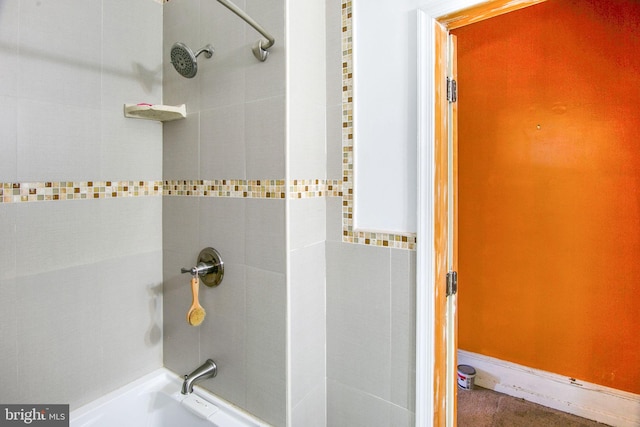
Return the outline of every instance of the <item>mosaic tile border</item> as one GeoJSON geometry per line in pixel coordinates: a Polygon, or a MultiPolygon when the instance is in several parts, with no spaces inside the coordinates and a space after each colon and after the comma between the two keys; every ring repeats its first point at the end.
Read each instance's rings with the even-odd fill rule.
{"type": "Polygon", "coordinates": [[[285,199],[287,195],[293,199],[324,197],[342,197],[342,183],[338,180],[291,180],[287,186],[284,180],[177,180],[155,181],[124,181],[44,182],[0,183],[0,203],[18,203],[48,201],[149,196],[185,196],[208,197],[257,198],[285,199]]]}
{"type": "Polygon", "coordinates": [[[164,181],[163,196],[170,196],[230,197],[237,198],[260,198],[285,199],[287,195],[293,199],[324,197],[342,197],[342,188],[340,180],[291,180],[287,186],[284,180],[228,180],[190,180],[164,181]]]}
{"type": "Polygon", "coordinates": [[[354,140],[353,121],[353,57],[352,0],[342,0],[342,35],[341,39],[342,55],[342,152],[343,178],[342,182],[343,196],[342,212],[343,220],[343,242],[414,250],[416,246],[416,234],[397,234],[363,231],[354,230],[353,221],[353,144],[354,140]]]}
{"type": "Polygon", "coordinates": [[[342,180],[291,180],[288,185],[285,180],[191,180],[169,181],[103,181],[69,182],[5,183],[0,183],[0,203],[12,203],[46,201],[147,196],[189,196],[212,197],[262,198],[283,199],[287,198],[296,199],[319,197],[342,197],[342,216],[343,242],[415,250],[416,238],[414,234],[396,234],[354,230],[353,221],[353,67],[352,0],[342,0],[342,35],[341,40],[343,61],[342,66],[342,152],[342,180]]]}
{"type": "Polygon", "coordinates": [[[210,197],[255,198],[285,199],[286,189],[285,180],[232,180],[223,179],[219,180],[168,180],[164,181],[163,196],[187,196],[210,197]]]}
{"type": "Polygon", "coordinates": [[[290,198],[295,199],[322,197],[343,197],[342,182],[339,180],[317,180],[294,180],[290,182],[289,189],[289,194],[290,198]]]}
{"type": "Polygon", "coordinates": [[[78,182],[66,181],[54,182],[47,182],[0,183],[0,203],[13,203],[91,199],[114,198],[148,196],[158,196],[162,194],[162,181],[86,181],[78,182]]]}
{"type": "MultiPolygon", "coordinates": [[[[342,180],[291,180],[287,185],[285,180],[177,180],[155,181],[89,181],[75,182],[71,181],[45,182],[0,183],[0,204],[116,198],[154,196],[173,196],[281,199],[288,197],[292,200],[322,197],[338,197],[343,199],[343,210],[345,206],[345,199],[351,199],[352,194],[345,195],[342,180]]],[[[408,236],[360,231],[352,232],[343,235],[343,241],[368,245],[409,249],[415,249],[415,240],[408,236]]]]}

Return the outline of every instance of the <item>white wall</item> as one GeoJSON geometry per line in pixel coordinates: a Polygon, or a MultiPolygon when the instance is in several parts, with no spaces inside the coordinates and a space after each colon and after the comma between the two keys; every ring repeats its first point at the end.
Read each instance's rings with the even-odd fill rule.
{"type": "Polygon", "coordinates": [[[374,230],[401,233],[416,232],[416,140],[417,136],[416,117],[416,0],[381,0],[375,1],[353,0],[354,99],[354,225],[359,230],[374,230]]]}
{"type": "Polygon", "coordinates": [[[378,0],[374,1],[353,0],[354,103],[354,226],[359,230],[380,231],[400,233],[415,233],[417,229],[416,221],[417,199],[417,49],[417,8],[423,8],[428,11],[430,16],[439,16],[478,4],[482,0],[378,0]]]}

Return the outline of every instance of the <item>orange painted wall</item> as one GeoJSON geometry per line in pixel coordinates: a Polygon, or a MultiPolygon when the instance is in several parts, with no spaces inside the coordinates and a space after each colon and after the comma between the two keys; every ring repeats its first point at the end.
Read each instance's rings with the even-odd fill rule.
{"type": "Polygon", "coordinates": [[[455,30],[459,46],[459,348],[629,392],[640,393],[640,2],[635,0],[550,0],[545,3],[455,30]]]}

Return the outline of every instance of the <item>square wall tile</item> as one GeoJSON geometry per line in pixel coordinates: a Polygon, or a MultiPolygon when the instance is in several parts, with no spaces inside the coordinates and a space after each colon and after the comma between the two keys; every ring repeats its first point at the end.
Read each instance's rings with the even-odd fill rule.
{"type": "Polygon", "coordinates": [[[157,35],[162,34],[163,12],[163,5],[157,2],[145,0],[112,0],[103,4],[103,45],[102,102],[104,109],[120,111],[123,103],[162,103],[162,38],[157,35]]]}
{"type": "Polygon", "coordinates": [[[326,105],[326,43],[325,2],[315,1],[313,2],[297,2],[288,4],[287,13],[294,18],[288,24],[288,33],[287,48],[289,49],[288,62],[289,71],[288,82],[291,102],[304,105],[303,111],[307,109],[307,105],[326,105]]]}
{"type": "Polygon", "coordinates": [[[98,385],[104,383],[110,374],[104,368],[100,313],[103,308],[92,280],[82,280],[95,276],[94,266],[90,263],[81,266],[56,269],[48,272],[21,276],[15,282],[20,291],[17,295],[17,307],[28,307],[28,310],[18,310],[16,316],[18,327],[18,394],[27,401],[36,402],[69,403],[72,410],[105,392],[98,385]]]}
{"type": "Polygon", "coordinates": [[[200,36],[200,28],[198,24],[198,18],[201,14],[201,0],[173,0],[163,4],[163,45],[162,49],[163,77],[163,103],[170,105],[186,104],[188,113],[197,113],[200,109],[200,86],[201,74],[191,79],[183,77],[176,71],[171,63],[170,52],[174,43],[179,42],[186,44],[195,52],[206,43],[202,43],[200,36]]]}
{"type": "Polygon", "coordinates": [[[203,381],[201,385],[221,397],[237,405],[244,407],[246,403],[246,358],[245,354],[246,340],[246,310],[245,306],[246,294],[246,269],[244,265],[225,261],[225,272],[223,280],[217,287],[210,288],[201,285],[200,296],[200,301],[206,312],[206,316],[200,327],[200,360],[213,359],[218,367],[218,373],[216,377],[210,380],[203,381]]]}
{"type": "Polygon", "coordinates": [[[108,389],[120,387],[162,366],[162,322],[162,253],[160,249],[152,252],[111,258],[94,264],[95,270],[103,272],[93,285],[100,288],[96,292],[101,308],[100,319],[101,323],[100,336],[103,343],[103,371],[111,373],[102,386],[108,389]]]}
{"type": "Polygon", "coordinates": [[[391,402],[411,412],[415,411],[415,354],[416,294],[415,263],[416,255],[415,251],[391,249],[391,327],[392,365],[397,375],[392,375],[391,384],[391,402]]]}
{"type": "Polygon", "coordinates": [[[4,385],[0,390],[0,401],[7,404],[14,403],[22,403],[22,397],[17,394],[18,386],[18,371],[17,367],[18,361],[18,332],[17,315],[18,309],[16,283],[14,279],[4,279],[0,278],[0,344],[0,382],[4,385]]]}
{"type": "Polygon", "coordinates": [[[245,44],[242,48],[243,54],[249,61],[246,67],[246,90],[245,101],[250,102],[277,96],[284,96],[286,89],[286,57],[285,34],[285,1],[246,0],[246,12],[264,27],[275,38],[275,43],[269,50],[269,55],[267,60],[263,62],[258,61],[253,55],[251,49],[259,39],[264,40],[262,36],[249,26],[244,25],[243,30],[245,34],[245,44]]]}
{"type": "Polygon", "coordinates": [[[153,252],[162,250],[162,197],[131,197],[129,198],[105,199],[96,200],[99,212],[98,223],[94,226],[91,236],[99,241],[101,245],[94,245],[92,252],[98,260],[123,257],[127,256],[153,252]]]}
{"type": "Polygon", "coordinates": [[[324,427],[328,426],[327,421],[327,401],[326,378],[314,389],[298,404],[293,407],[292,414],[292,426],[318,427],[324,427]]]}
{"type": "Polygon", "coordinates": [[[107,181],[113,179],[137,181],[141,179],[148,180],[162,180],[162,166],[163,162],[162,149],[163,124],[155,121],[133,119],[124,117],[121,109],[123,104],[119,104],[117,111],[103,110],[101,117],[102,134],[100,156],[100,175],[95,178],[107,181]]]}
{"type": "Polygon", "coordinates": [[[229,198],[206,197],[199,200],[199,241],[198,248],[213,247],[219,252],[224,263],[245,264],[245,238],[246,232],[245,228],[246,206],[247,201],[243,199],[229,198]]]}
{"type": "Polygon", "coordinates": [[[240,49],[236,49],[225,57],[216,53],[211,59],[204,58],[204,55],[198,58],[198,75],[194,78],[199,78],[201,91],[200,100],[200,108],[203,110],[223,107],[243,103],[245,88],[245,72],[240,55],[240,49]]]}
{"type": "Polygon", "coordinates": [[[39,102],[21,98],[18,102],[17,128],[18,132],[17,181],[92,181],[99,173],[100,161],[99,156],[101,140],[101,113],[99,109],[85,108],[78,106],[58,104],[49,102],[39,102]]]}
{"type": "Polygon", "coordinates": [[[110,32],[104,37],[110,41],[105,48],[105,63],[102,81],[102,111],[101,165],[102,179],[111,179],[115,176],[119,179],[162,179],[163,124],[155,121],[133,119],[124,117],[123,104],[133,104],[142,102],[154,104],[162,102],[162,59],[160,54],[161,42],[157,36],[161,31],[162,17],[159,3],[136,0],[134,11],[128,10],[130,2],[120,0],[118,7],[109,2],[109,10],[105,11],[105,15],[111,18],[105,25],[105,33],[110,32]],[[151,17],[155,15],[155,19],[144,20],[148,27],[143,31],[140,27],[140,16],[151,17]],[[124,53],[122,46],[129,46],[124,53]],[[121,19],[123,14],[129,18],[121,19]],[[110,34],[118,33],[117,37],[110,34]]]}
{"type": "Polygon", "coordinates": [[[289,346],[291,350],[291,405],[295,406],[302,402],[311,391],[324,383],[326,376],[326,304],[325,291],[326,277],[325,244],[322,242],[315,245],[290,252],[290,278],[289,282],[290,306],[290,341],[289,346]]]}
{"type": "MultiPolygon", "coordinates": [[[[162,98],[163,104],[176,106],[182,104],[186,105],[187,115],[200,112],[200,103],[201,93],[200,76],[196,75],[196,77],[190,79],[184,77],[178,73],[170,62],[170,50],[173,43],[163,49],[163,94],[162,98]]],[[[176,122],[164,122],[168,125],[176,122]]]]}
{"type": "Polygon", "coordinates": [[[252,414],[274,426],[284,426],[286,423],[286,382],[284,378],[274,376],[272,372],[267,372],[250,364],[247,368],[247,401],[245,409],[252,414]]]}
{"type": "MultiPolygon", "coordinates": [[[[296,102],[292,107],[290,114],[289,133],[290,138],[289,149],[289,160],[290,176],[301,179],[310,179],[325,178],[327,169],[326,136],[326,109],[324,104],[296,102]]],[[[298,99],[304,99],[305,95],[299,95],[298,99]]]]}
{"type": "Polygon", "coordinates": [[[315,198],[295,199],[290,201],[289,208],[290,249],[294,250],[309,246],[315,245],[326,240],[326,199],[322,197],[315,198]]]}
{"type": "Polygon", "coordinates": [[[415,412],[410,410],[405,409],[391,404],[390,411],[391,409],[391,424],[389,425],[400,427],[415,427],[415,412]]]}
{"type": "Polygon", "coordinates": [[[100,247],[101,242],[96,237],[96,233],[92,226],[99,226],[95,218],[100,218],[99,204],[95,200],[89,201],[48,202],[36,203],[20,203],[16,205],[16,272],[19,277],[57,271],[74,266],[90,265],[96,261],[95,249],[100,247]],[[79,226],[79,224],[90,224],[90,226],[79,226]]]}
{"type": "Polygon", "coordinates": [[[285,239],[285,202],[281,199],[247,199],[246,203],[245,220],[245,239],[246,261],[247,265],[253,267],[273,272],[284,273],[286,268],[285,239]]]}
{"type": "Polygon", "coordinates": [[[17,239],[16,232],[16,212],[17,208],[15,204],[0,204],[0,235],[3,236],[0,240],[0,280],[8,280],[16,277],[16,243],[17,239]]]}
{"type": "Polygon", "coordinates": [[[87,0],[80,2],[72,0],[62,0],[54,2],[44,2],[36,0],[25,0],[20,2],[20,20],[18,93],[22,97],[56,104],[71,105],[79,107],[100,108],[102,65],[102,0],[87,0]]]}
{"type": "Polygon", "coordinates": [[[391,365],[391,345],[390,260],[389,249],[358,245],[327,242],[327,378],[338,380],[346,385],[386,400],[390,399],[391,365]]]}
{"type": "MultiPolygon", "coordinates": [[[[17,179],[17,145],[18,141],[17,130],[17,99],[12,97],[0,96],[0,152],[3,154],[0,157],[0,182],[15,182],[17,179]]],[[[0,67],[0,73],[2,72],[0,67]]]]}
{"type": "Polygon", "coordinates": [[[245,113],[246,171],[247,179],[282,179],[285,175],[285,99],[283,95],[258,101],[246,103],[245,108],[245,113]]]}
{"type": "MultiPolygon", "coordinates": [[[[201,46],[211,43],[216,51],[211,59],[198,59],[198,71],[201,81],[201,106],[203,110],[230,106],[244,103],[245,85],[245,72],[252,59],[252,52],[244,50],[245,40],[245,29],[248,25],[232,12],[217,2],[203,2],[199,19],[200,31],[200,42],[201,46]]],[[[236,3],[244,11],[244,5],[236,3]]]]}
{"type": "Polygon", "coordinates": [[[247,59],[247,63],[245,69],[245,92],[244,96],[246,102],[251,102],[273,97],[282,96],[286,95],[286,65],[285,50],[282,39],[276,39],[275,43],[268,51],[270,52],[266,61],[262,62],[258,61],[254,56],[251,49],[258,39],[266,40],[258,34],[254,32],[253,34],[247,34],[248,40],[238,53],[244,55],[247,59]]]}
{"type": "Polygon", "coordinates": [[[163,124],[163,180],[194,180],[200,178],[199,168],[200,164],[199,138],[200,118],[200,113],[192,113],[187,115],[186,119],[167,122],[163,124]]]}
{"type": "MultiPolygon", "coordinates": [[[[245,27],[247,24],[219,2],[203,1],[201,4],[197,22],[202,41],[207,40],[214,45],[216,52],[216,56],[229,57],[238,53],[238,49],[246,44],[245,37],[245,27]]],[[[237,0],[233,3],[242,10],[246,10],[246,0],[237,0]]]]}
{"type": "Polygon", "coordinates": [[[230,106],[202,111],[200,125],[200,155],[201,175],[203,179],[246,179],[245,160],[244,104],[235,104],[230,106]]]}
{"type": "Polygon", "coordinates": [[[391,421],[391,405],[387,402],[374,396],[352,387],[346,385],[334,380],[329,379],[327,385],[327,393],[328,397],[327,402],[327,425],[332,426],[367,427],[381,427],[396,426],[391,421]]]}
{"type": "MultiPolygon", "coordinates": [[[[201,0],[173,0],[163,4],[163,30],[167,36],[179,36],[181,41],[187,43],[197,42],[200,28],[197,24],[197,18],[193,17],[199,17],[201,13],[201,0]]],[[[173,43],[172,37],[165,37],[165,42],[173,43]]]]}
{"type": "Polygon", "coordinates": [[[247,267],[246,276],[246,380],[247,392],[246,409],[257,416],[277,426],[285,423],[286,391],[286,286],[284,274],[247,267]]]}
{"type": "Polygon", "coordinates": [[[186,274],[180,274],[180,268],[190,265],[195,259],[195,255],[176,252],[164,249],[163,254],[163,359],[165,367],[180,375],[188,374],[201,364],[200,355],[200,334],[201,328],[188,325],[186,316],[192,301],[192,295],[190,285],[190,276],[186,274]]]}
{"type": "Polygon", "coordinates": [[[285,375],[284,367],[286,332],[286,287],[284,274],[247,267],[246,272],[246,349],[247,365],[263,368],[277,378],[284,379],[285,375]]]}
{"type": "Polygon", "coordinates": [[[193,254],[189,264],[195,263],[198,254],[202,248],[198,248],[198,242],[200,241],[199,218],[199,208],[200,198],[192,197],[177,197],[162,197],[162,237],[163,241],[162,246],[165,251],[171,251],[186,254],[193,254]]]}
{"type": "Polygon", "coordinates": [[[330,197],[326,199],[327,208],[326,206],[327,219],[326,232],[328,242],[329,241],[338,242],[342,242],[343,230],[342,197],[330,197]]]}
{"type": "Polygon", "coordinates": [[[20,16],[20,1],[3,1],[0,5],[0,43],[3,47],[3,58],[0,62],[0,96],[17,96],[18,67],[18,43],[20,16]]]}

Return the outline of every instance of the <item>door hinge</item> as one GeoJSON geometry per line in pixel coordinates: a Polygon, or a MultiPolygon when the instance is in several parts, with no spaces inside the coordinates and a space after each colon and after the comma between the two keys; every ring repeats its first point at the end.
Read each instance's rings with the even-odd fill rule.
{"type": "Polygon", "coordinates": [[[457,102],[457,84],[456,80],[447,77],[447,101],[453,103],[453,102],[457,102]]]}
{"type": "Polygon", "coordinates": [[[455,271],[451,271],[447,273],[446,278],[446,296],[450,296],[456,294],[457,292],[458,285],[457,272],[455,271]]]}

